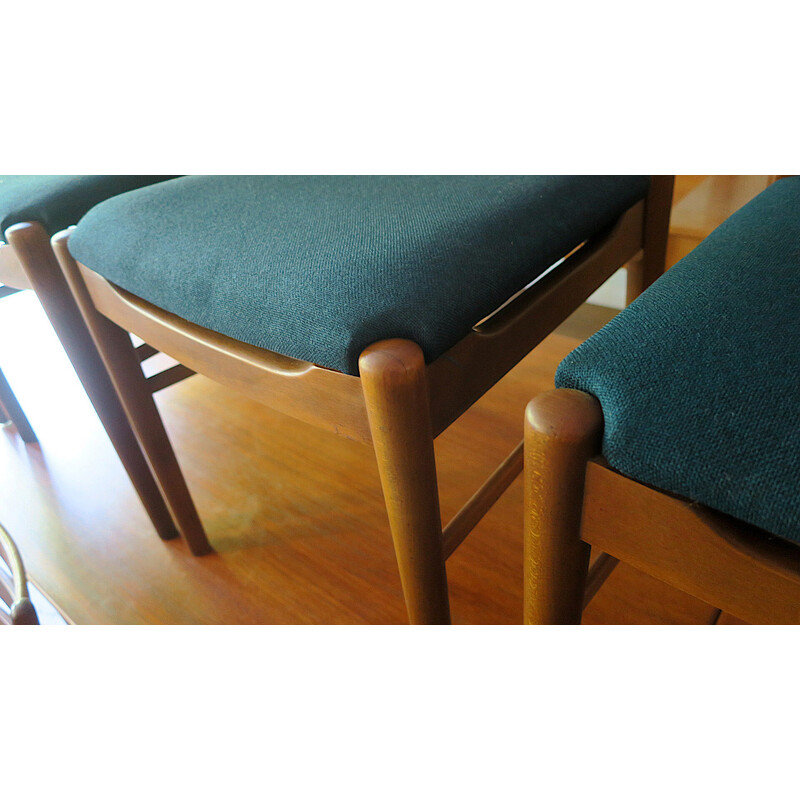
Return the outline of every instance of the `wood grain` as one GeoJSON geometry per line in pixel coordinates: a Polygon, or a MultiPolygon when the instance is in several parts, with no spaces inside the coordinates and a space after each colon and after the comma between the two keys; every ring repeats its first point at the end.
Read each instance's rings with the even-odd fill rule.
{"type": "Polygon", "coordinates": [[[729,216],[740,208],[766,187],[770,181],[768,176],[749,176],[678,176],[676,180],[666,260],[668,268],[687,255],[709,234],[729,216]]]}
{"type": "MultiPolygon", "coordinates": [[[[185,467],[186,476],[217,553],[194,560],[179,543],[157,540],[96,418],[34,298],[29,293],[2,301],[10,307],[0,319],[0,358],[39,432],[42,449],[27,453],[16,436],[0,435],[0,505],[35,579],[81,623],[186,623],[209,622],[270,623],[403,623],[406,617],[375,461],[368,449],[272,411],[247,396],[199,376],[158,393],[157,403],[185,467]],[[24,353],[13,347],[11,331],[30,330],[24,353]],[[49,381],[60,388],[56,402],[49,381]]],[[[523,409],[533,395],[551,388],[555,366],[566,354],[616,312],[585,306],[542,343],[435,442],[442,516],[449,520],[521,438],[523,409]]],[[[522,481],[516,480],[447,563],[452,616],[456,623],[495,624],[520,623],[522,605],[522,481]]],[[[713,614],[712,607],[621,563],[585,610],[583,624],[706,624],[713,614]]],[[[676,203],[703,182],[704,176],[681,176],[675,186],[676,203]]]]}
{"type": "Polygon", "coordinates": [[[91,270],[80,265],[80,274],[96,309],[161,352],[169,355],[190,369],[269,405],[276,410],[353,440],[369,443],[371,439],[360,382],[357,377],[343,374],[246,344],[188,322],[116,287],[91,270]]]}
{"type": "Polygon", "coordinates": [[[674,175],[655,175],[650,177],[650,186],[645,202],[643,240],[643,249],[641,255],[630,262],[627,267],[626,301],[628,305],[665,272],[665,264],[670,224],[670,213],[673,201],[674,183],[674,175]]]}
{"type": "MultiPolygon", "coordinates": [[[[99,421],[34,295],[23,293],[5,300],[0,323],[0,360],[39,433],[41,448],[27,449],[13,433],[0,435],[0,510],[36,583],[77,623],[128,624],[265,623],[404,624],[406,614],[375,458],[368,448],[290,418],[200,375],[158,393],[156,399],[216,553],[197,559],[178,541],[162,542],[156,536],[99,421]],[[29,333],[24,352],[10,333],[22,329],[29,333]]],[[[617,312],[585,306],[542,344],[435,442],[442,517],[449,520],[521,439],[524,408],[533,395],[552,387],[554,368],[568,352],[617,312]]],[[[519,624],[522,619],[522,480],[517,479],[447,562],[452,620],[464,624],[519,624]]],[[[712,608],[623,564],[618,567],[584,612],[584,624],[705,624],[712,608]]]]}
{"type": "MultiPolygon", "coordinates": [[[[141,451],[91,337],[56,259],[48,235],[40,223],[19,223],[9,228],[5,234],[31,286],[48,316],[49,320],[102,422],[159,536],[166,539],[176,535],[175,526],[148,465],[141,451]]],[[[54,383],[43,388],[46,397],[54,398],[54,383]]],[[[27,349],[29,341],[25,339],[18,343],[27,349]]],[[[24,321],[20,330],[28,329],[24,321]]],[[[43,362],[43,375],[48,374],[43,362]]]]}
{"type": "Polygon", "coordinates": [[[524,527],[524,620],[526,624],[580,624],[591,548],[581,539],[581,505],[586,461],[600,446],[603,423],[602,408],[594,397],[572,389],[556,389],[539,395],[529,403],[525,414],[524,527]]]}
{"type": "Polygon", "coordinates": [[[687,237],[700,241],[736,211],[752,199],[769,184],[768,176],[749,175],[751,176],[708,176],[673,205],[670,227],[670,236],[687,237]]]}
{"type": "Polygon", "coordinates": [[[644,220],[644,201],[632,208],[603,236],[573,253],[565,262],[518,295],[485,321],[478,325],[463,339],[429,366],[428,373],[434,431],[437,435],[446,428],[560,324],[606,280],[623,265],[641,252],[644,220]]]}
{"type": "Polygon", "coordinates": [[[67,249],[68,232],[53,236],[53,247],[62,271],[70,287],[71,293],[118,396],[135,437],[150,466],[153,475],[178,530],[194,555],[206,555],[212,550],[154,400],[135,347],[128,333],[96,310],[83,283],[78,266],[67,249]]]}
{"type": "Polygon", "coordinates": [[[445,558],[449,558],[452,554],[516,479],[523,470],[523,442],[520,442],[501,464],[493,472],[486,481],[449,522],[443,531],[443,546],[445,558]]]}
{"type": "Polygon", "coordinates": [[[72,294],[180,532],[195,554],[208,553],[210,546],[139,367],[139,355],[130,343],[129,332],[180,363],[150,382],[162,389],[172,373],[182,377],[194,370],[228,386],[236,386],[275,410],[359,441],[372,442],[376,453],[410,621],[441,623],[449,618],[433,440],[513,367],[611,275],[644,247],[644,262],[661,272],[672,185],[671,178],[654,178],[647,199],[633,206],[606,230],[565,257],[557,268],[521,291],[488,318],[478,323],[457,345],[427,367],[421,349],[413,342],[380,342],[366,348],[359,361],[360,379],[253,347],[192,324],[126,292],[73,259],[67,247],[68,231],[53,237],[53,245],[72,294]],[[356,386],[363,390],[363,396],[353,394],[356,386]]]}
{"type": "Polygon", "coordinates": [[[365,349],[359,359],[359,369],[379,472],[410,622],[414,624],[448,624],[450,615],[436,467],[424,355],[418,344],[405,340],[395,339],[376,343],[365,349]]]}
{"type": "Polygon", "coordinates": [[[587,465],[581,528],[581,534],[585,541],[669,584],[751,623],[800,624],[800,547],[764,534],[730,518],[693,503],[658,491],[623,476],[598,461],[592,461],[587,465]]]}

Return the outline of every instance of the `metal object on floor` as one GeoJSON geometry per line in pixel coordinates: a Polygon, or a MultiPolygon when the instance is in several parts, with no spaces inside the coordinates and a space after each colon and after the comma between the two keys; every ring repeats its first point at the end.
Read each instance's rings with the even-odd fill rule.
{"type": "Polygon", "coordinates": [[[0,523],[0,557],[8,566],[10,570],[10,576],[0,570],[0,597],[8,607],[8,613],[0,606],[0,624],[17,625],[35,625],[39,624],[38,616],[28,594],[27,581],[25,570],[20,554],[12,538],[4,526],[0,523]]]}

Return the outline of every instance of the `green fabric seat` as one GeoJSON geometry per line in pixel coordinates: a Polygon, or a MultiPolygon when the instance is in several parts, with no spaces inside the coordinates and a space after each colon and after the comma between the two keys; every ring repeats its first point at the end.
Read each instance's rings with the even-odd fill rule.
{"type": "Polygon", "coordinates": [[[556,385],[590,392],[601,401],[605,421],[603,455],[613,467],[629,477],[704,504],[784,538],[800,543],[800,264],[800,176],[778,181],[731,217],[617,317],[568,356],[557,370],[556,385]]]}
{"type": "Polygon", "coordinates": [[[4,232],[13,225],[22,222],[40,222],[50,235],[75,224],[94,205],[114,195],[162,181],[175,176],[137,176],[115,175],[106,176],[84,175],[32,175],[0,176],[0,240],[4,241],[4,232]]]}
{"type": "Polygon", "coordinates": [[[357,374],[357,358],[367,344],[398,336],[418,342],[429,361],[444,353],[477,323],[576,246],[604,229],[646,194],[649,179],[639,176],[539,176],[517,177],[467,176],[357,176],[190,176],[114,197],[90,210],[72,234],[69,247],[76,259],[121,287],[185,319],[238,340],[339,371],[357,374]]]}

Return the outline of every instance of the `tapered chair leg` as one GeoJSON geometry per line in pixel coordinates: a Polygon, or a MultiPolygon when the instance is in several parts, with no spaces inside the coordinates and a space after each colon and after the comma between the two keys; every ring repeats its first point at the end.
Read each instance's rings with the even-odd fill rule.
{"type": "Polygon", "coordinates": [[[627,265],[627,283],[626,298],[628,305],[664,273],[666,266],[666,256],[669,232],[670,209],[672,204],[674,176],[651,176],[651,185],[646,199],[643,238],[643,248],[641,256],[627,265]]]}
{"type": "Polygon", "coordinates": [[[177,535],[177,529],[106,371],[103,363],[53,253],[48,235],[41,225],[34,223],[23,223],[8,228],[6,234],[23,268],[70,360],[158,535],[163,539],[171,539],[177,535]]]}
{"type": "Polygon", "coordinates": [[[38,440],[33,429],[4,375],[0,369],[0,408],[4,410],[5,414],[0,414],[4,422],[8,420],[12,421],[23,441],[27,443],[33,443],[38,440]]]}
{"type": "Polygon", "coordinates": [[[580,539],[580,522],[587,460],[599,452],[603,421],[601,408],[596,399],[585,393],[568,389],[558,389],[538,396],[528,405],[525,418],[524,620],[526,624],[576,624],[580,623],[591,547],[580,539]]]}
{"type": "Polygon", "coordinates": [[[78,267],[67,248],[68,232],[63,232],[53,237],[52,244],[63,273],[112,383],[115,391],[178,528],[193,554],[202,555],[212,551],[155,403],[142,371],[140,363],[128,333],[99,313],[94,306],[78,267]]]}
{"type": "Polygon", "coordinates": [[[412,624],[449,624],[450,616],[432,429],[423,352],[415,343],[404,340],[387,340],[368,347],[360,356],[359,366],[372,438],[375,451],[409,619],[412,624]]]}

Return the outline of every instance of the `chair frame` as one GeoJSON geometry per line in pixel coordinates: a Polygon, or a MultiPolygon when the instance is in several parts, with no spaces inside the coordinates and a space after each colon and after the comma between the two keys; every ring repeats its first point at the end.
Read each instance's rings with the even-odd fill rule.
{"type": "Polygon", "coordinates": [[[52,245],[71,290],[179,529],[194,553],[211,549],[151,396],[153,385],[143,376],[128,331],[179,362],[186,374],[199,373],[252,397],[279,412],[371,446],[375,451],[406,604],[411,623],[442,624],[450,621],[445,561],[522,470],[521,443],[446,527],[441,524],[433,441],[618,269],[629,263],[629,296],[638,294],[664,271],[673,176],[653,176],[648,196],[628,210],[608,231],[569,255],[563,263],[518,294],[448,351],[427,366],[418,344],[405,340],[389,340],[369,345],[359,357],[359,376],[348,375],[257,348],[193,324],[124,291],[71,257],[67,247],[69,230],[53,236],[52,245]]]}
{"type": "Polygon", "coordinates": [[[131,428],[126,415],[54,255],[48,234],[40,223],[30,222],[10,226],[4,233],[7,244],[0,243],[0,282],[16,290],[34,290],[70,360],[159,536],[165,540],[177,537],[178,531],[145,457],[131,428]]]}
{"type": "MultiPolygon", "coordinates": [[[[3,372],[0,369],[0,426],[9,422],[13,423],[20,436],[26,444],[37,443],[37,437],[3,372]]],[[[19,292],[19,288],[8,284],[3,278],[3,266],[6,259],[4,250],[11,250],[0,242],[0,299],[10,296],[19,292]]]]}
{"type": "Polygon", "coordinates": [[[14,425],[22,440],[27,444],[37,443],[37,437],[30,423],[4,374],[0,368],[0,425],[10,422],[14,425]]]}
{"type": "Polygon", "coordinates": [[[695,502],[651,487],[624,476],[612,469],[600,454],[603,424],[602,408],[596,398],[579,390],[557,389],[538,396],[528,406],[525,417],[525,584],[524,617],[526,624],[579,624],[583,609],[620,560],[747,623],[800,624],[800,547],[695,502]],[[592,546],[603,553],[589,571],[589,557],[592,546]]]}

